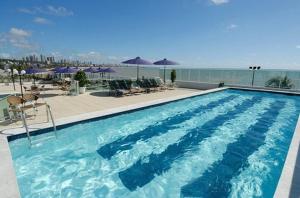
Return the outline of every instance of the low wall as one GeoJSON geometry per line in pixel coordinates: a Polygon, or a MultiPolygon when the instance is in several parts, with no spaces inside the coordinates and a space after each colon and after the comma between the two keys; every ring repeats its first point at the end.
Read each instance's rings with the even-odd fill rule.
{"type": "Polygon", "coordinates": [[[219,84],[217,83],[209,83],[201,82],[185,81],[176,81],[176,83],[177,87],[182,88],[188,88],[193,89],[206,90],[216,88],[218,88],[219,84]]]}
{"type": "MultiPolygon", "coordinates": [[[[206,90],[211,89],[218,88],[219,84],[217,83],[196,82],[193,81],[176,81],[176,83],[177,87],[182,88],[188,88],[193,89],[206,90]]],[[[235,88],[256,89],[254,90],[266,90],[284,92],[299,93],[300,91],[299,89],[284,89],[268,87],[261,87],[257,86],[253,87],[251,86],[235,85],[225,84],[225,86],[235,88]]]]}
{"type": "Polygon", "coordinates": [[[299,89],[288,89],[276,88],[268,87],[264,87],[254,86],[256,87],[248,86],[244,86],[240,85],[242,86],[232,85],[225,85],[233,88],[244,88],[248,89],[263,90],[278,91],[280,92],[299,93],[300,91],[299,89]]]}

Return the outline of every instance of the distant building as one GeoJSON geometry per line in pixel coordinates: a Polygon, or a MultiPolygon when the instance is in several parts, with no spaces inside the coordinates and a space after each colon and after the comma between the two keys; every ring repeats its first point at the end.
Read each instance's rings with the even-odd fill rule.
{"type": "Polygon", "coordinates": [[[40,57],[40,61],[43,63],[45,63],[46,60],[45,55],[44,57],[41,53],[40,57]]]}

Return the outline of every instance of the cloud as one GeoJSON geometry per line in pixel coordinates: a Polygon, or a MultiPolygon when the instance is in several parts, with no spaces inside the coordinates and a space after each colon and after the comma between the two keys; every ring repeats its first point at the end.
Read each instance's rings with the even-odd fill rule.
{"type": "Polygon", "coordinates": [[[72,55],[73,58],[76,59],[80,60],[81,61],[86,61],[99,62],[103,61],[103,57],[102,53],[93,51],[89,51],[91,52],[84,53],[80,53],[72,55]]]}
{"type": "Polygon", "coordinates": [[[210,0],[213,4],[217,5],[221,5],[227,3],[229,3],[229,0],[210,0]]]}
{"type": "Polygon", "coordinates": [[[237,28],[239,26],[235,24],[231,24],[226,27],[227,30],[232,30],[237,28]]]}
{"type": "Polygon", "coordinates": [[[21,29],[19,29],[14,27],[10,29],[9,33],[11,36],[18,37],[27,37],[31,36],[31,33],[28,31],[21,29]]]}
{"type": "Polygon", "coordinates": [[[18,8],[17,10],[22,13],[31,14],[35,14],[36,13],[34,9],[31,10],[27,8],[18,8]]]}
{"type": "Polygon", "coordinates": [[[297,45],[296,48],[299,49],[300,49],[300,45],[297,45]]]}
{"type": "Polygon", "coordinates": [[[52,15],[55,16],[72,16],[74,14],[72,10],[68,10],[68,9],[62,6],[57,6],[47,5],[49,6],[41,7],[23,8],[18,8],[17,10],[22,13],[35,15],[36,14],[52,15]]]}
{"type": "Polygon", "coordinates": [[[10,58],[11,57],[9,53],[0,53],[0,57],[3,58],[10,58]]]}
{"type": "Polygon", "coordinates": [[[40,17],[36,17],[36,19],[35,17],[33,21],[36,23],[41,24],[49,24],[53,23],[49,20],[45,18],[40,17]]]}
{"type": "Polygon", "coordinates": [[[119,58],[115,56],[108,56],[107,58],[110,60],[118,60],[119,58]]]}
{"type": "Polygon", "coordinates": [[[9,31],[9,32],[1,34],[0,37],[0,41],[3,45],[3,46],[7,45],[22,49],[33,49],[37,46],[28,41],[31,36],[31,32],[23,29],[12,27],[9,31]]]}
{"type": "Polygon", "coordinates": [[[64,7],[60,6],[61,7],[47,6],[48,14],[59,16],[69,16],[73,15],[73,11],[69,10],[64,7]]]}

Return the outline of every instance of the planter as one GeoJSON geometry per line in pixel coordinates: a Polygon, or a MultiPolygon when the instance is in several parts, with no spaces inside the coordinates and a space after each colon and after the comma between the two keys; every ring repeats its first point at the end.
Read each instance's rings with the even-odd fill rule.
{"type": "Polygon", "coordinates": [[[86,87],[79,87],[79,92],[80,94],[84,94],[86,91],[86,87]]]}

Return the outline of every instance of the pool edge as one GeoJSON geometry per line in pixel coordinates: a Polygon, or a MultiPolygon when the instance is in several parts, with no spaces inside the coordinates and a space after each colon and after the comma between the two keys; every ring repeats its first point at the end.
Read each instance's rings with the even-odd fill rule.
{"type": "Polygon", "coordinates": [[[0,138],[0,152],[1,158],[0,175],[1,175],[0,180],[1,185],[0,186],[0,191],[1,197],[8,198],[15,198],[20,197],[17,180],[14,169],[13,162],[10,150],[8,143],[7,138],[5,135],[1,135],[0,138]]]}
{"type": "MultiPolygon", "coordinates": [[[[293,135],[285,161],[282,171],[281,170],[281,175],[276,188],[274,195],[275,198],[290,197],[298,197],[300,193],[299,189],[298,192],[292,192],[292,190],[295,186],[294,175],[297,171],[300,172],[300,164],[297,164],[297,160],[298,152],[300,152],[298,149],[300,145],[300,117],[299,115],[297,124],[293,135]]],[[[300,178],[296,178],[299,180],[300,178]]]]}

